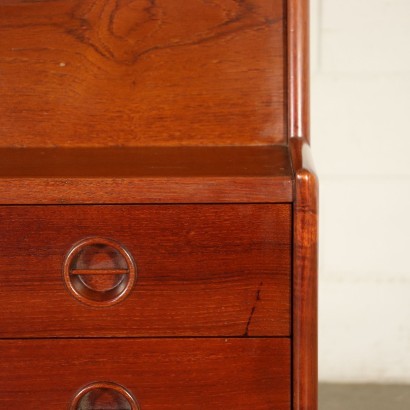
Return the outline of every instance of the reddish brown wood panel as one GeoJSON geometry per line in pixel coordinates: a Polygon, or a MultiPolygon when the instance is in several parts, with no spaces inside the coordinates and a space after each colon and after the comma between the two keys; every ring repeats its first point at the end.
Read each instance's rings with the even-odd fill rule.
{"type": "Polygon", "coordinates": [[[66,206],[0,206],[0,221],[2,228],[0,243],[0,337],[129,336],[286,336],[290,334],[291,205],[258,205],[66,206]],[[127,299],[116,305],[104,308],[94,308],[81,303],[69,294],[64,284],[62,269],[66,254],[77,241],[90,236],[97,236],[117,241],[124,245],[134,257],[137,268],[136,284],[127,299]]]}
{"type": "Polygon", "coordinates": [[[263,144],[284,141],[286,137],[285,110],[284,13],[282,0],[213,1],[197,0],[118,1],[114,0],[7,0],[0,3],[0,67],[2,82],[0,109],[1,146],[111,146],[233,144],[263,144]]]}
{"type": "Polygon", "coordinates": [[[316,410],[318,405],[318,288],[318,183],[308,143],[302,138],[291,138],[291,145],[292,158],[295,170],[296,200],[294,204],[294,220],[293,224],[294,238],[293,289],[293,383],[294,408],[298,410],[316,410]]]}
{"type": "Polygon", "coordinates": [[[292,202],[292,174],[287,146],[276,146],[184,147],[169,147],[46,149],[37,148],[29,149],[0,149],[0,204],[108,203],[167,203],[180,202],[185,203],[250,202],[292,202]]]}
{"type": "Polygon", "coordinates": [[[0,409],[49,410],[66,409],[77,391],[84,386],[96,381],[115,382],[129,389],[140,403],[142,410],[195,409],[290,410],[290,341],[285,339],[167,339],[70,340],[0,341],[0,409]]]}

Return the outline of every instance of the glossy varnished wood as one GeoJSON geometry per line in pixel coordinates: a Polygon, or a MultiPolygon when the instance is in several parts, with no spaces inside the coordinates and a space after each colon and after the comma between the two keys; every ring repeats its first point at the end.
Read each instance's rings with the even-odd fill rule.
{"type": "Polygon", "coordinates": [[[316,410],[318,406],[318,345],[317,341],[318,323],[317,310],[318,265],[317,261],[318,243],[318,180],[314,168],[310,149],[309,86],[309,0],[288,0],[288,81],[289,103],[289,145],[295,181],[294,182],[293,230],[294,234],[293,253],[293,364],[293,405],[295,410],[316,410]]]}
{"type": "Polygon", "coordinates": [[[104,203],[146,203],[267,202],[288,202],[292,200],[292,174],[287,146],[276,145],[260,147],[241,146],[235,147],[166,147],[54,149],[14,149],[6,148],[0,149],[0,203],[6,204],[104,203]]]}
{"type": "Polygon", "coordinates": [[[197,410],[201,409],[290,410],[290,342],[286,339],[196,339],[73,340],[46,340],[0,341],[0,409],[48,410],[66,409],[78,390],[92,382],[99,381],[115,382],[130,390],[136,398],[143,410],[197,410]]]}
{"type": "Polygon", "coordinates": [[[318,327],[317,309],[318,265],[317,259],[318,245],[318,181],[314,168],[309,145],[303,138],[294,138],[290,140],[293,164],[295,171],[295,196],[293,226],[294,235],[293,258],[293,377],[294,408],[298,410],[317,410],[318,354],[318,343],[317,339],[318,327]]]}
{"type": "Polygon", "coordinates": [[[310,82],[309,69],[309,0],[288,0],[288,13],[287,17],[288,37],[288,45],[289,145],[294,175],[293,235],[293,315],[292,319],[293,337],[292,343],[293,351],[293,409],[298,410],[318,410],[318,345],[317,341],[318,323],[317,311],[318,303],[317,299],[318,273],[317,259],[318,243],[318,180],[313,165],[310,146],[309,86],[310,82]]]}
{"type": "Polygon", "coordinates": [[[123,386],[116,383],[108,382],[94,382],[80,389],[76,395],[70,406],[70,410],[95,410],[99,409],[104,410],[110,409],[123,410],[141,410],[137,400],[131,392],[123,386]]]}
{"type": "MultiPolygon", "coordinates": [[[[188,409],[317,410],[317,206],[318,184],[311,160],[309,122],[309,0],[155,0],[8,0],[0,2],[0,70],[2,82],[0,112],[0,338],[0,409],[63,410],[81,389],[93,382],[119,383],[134,393],[144,409],[188,409]],[[105,308],[83,304],[68,292],[62,275],[65,257],[74,244],[87,237],[104,237],[118,241],[135,257],[137,281],[122,302],[105,308]]],[[[97,273],[115,277],[102,280],[82,265],[67,273],[83,276],[85,282],[95,284],[98,290],[131,271],[116,264],[116,271],[102,268],[97,273]]]]}
{"type": "Polygon", "coordinates": [[[236,205],[80,206],[0,206],[0,222],[2,226],[0,264],[0,336],[5,337],[128,336],[284,336],[290,335],[291,205],[249,205],[236,205]],[[125,300],[115,306],[96,308],[80,303],[66,289],[63,277],[63,265],[67,254],[74,244],[85,238],[95,236],[114,240],[123,245],[134,258],[138,276],[133,289],[125,300]]]}
{"type": "Polygon", "coordinates": [[[288,53],[288,110],[289,137],[305,138],[308,143],[310,140],[310,99],[309,50],[310,46],[309,33],[309,0],[287,0],[288,53]]]}
{"type": "Polygon", "coordinates": [[[283,0],[212,1],[200,0],[117,1],[113,0],[7,0],[0,3],[0,67],[2,82],[0,109],[1,146],[137,146],[145,145],[262,144],[284,142],[286,138],[284,21],[283,0]]]}
{"type": "Polygon", "coordinates": [[[125,299],[133,289],[136,278],[136,267],[134,259],[129,251],[120,243],[105,238],[97,237],[86,237],[75,244],[66,255],[63,266],[63,272],[65,284],[72,295],[81,302],[91,306],[100,307],[108,307],[117,303],[125,299]]]}

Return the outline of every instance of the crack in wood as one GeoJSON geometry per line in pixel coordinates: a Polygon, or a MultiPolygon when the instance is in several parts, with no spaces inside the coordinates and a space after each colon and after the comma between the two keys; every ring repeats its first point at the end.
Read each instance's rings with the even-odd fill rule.
{"type": "Polygon", "coordinates": [[[258,303],[261,299],[260,295],[263,284],[261,281],[256,292],[255,302],[254,303],[251,310],[247,323],[243,337],[244,336],[249,336],[249,331],[251,323],[255,313],[256,309],[258,303]]]}

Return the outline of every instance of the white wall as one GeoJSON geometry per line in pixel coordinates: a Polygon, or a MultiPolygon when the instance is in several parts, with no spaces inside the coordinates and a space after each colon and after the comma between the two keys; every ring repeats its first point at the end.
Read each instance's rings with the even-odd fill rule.
{"type": "Polygon", "coordinates": [[[312,60],[312,145],[321,184],[321,212],[320,303],[320,377],[321,381],[388,382],[410,383],[410,133],[409,127],[410,117],[410,0],[311,0],[312,60]]]}

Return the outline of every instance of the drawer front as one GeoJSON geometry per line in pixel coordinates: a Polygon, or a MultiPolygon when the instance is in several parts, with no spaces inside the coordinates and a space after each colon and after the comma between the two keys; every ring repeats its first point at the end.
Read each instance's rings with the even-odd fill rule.
{"type": "Polygon", "coordinates": [[[64,206],[0,206],[1,237],[0,242],[0,337],[138,336],[288,336],[290,332],[290,267],[291,245],[291,205],[254,205],[64,206]]]}
{"type": "Polygon", "coordinates": [[[77,396],[73,410],[93,410],[97,408],[114,410],[139,409],[143,410],[190,409],[194,410],[203,409],[290,410],[290,343],[288,339],[259,338],[241,339],[182,339],[52,340],[36,340],[0,341],[0,409],[51,410],[66,410],[77,396]],[[88,396],[80,393],[83,388],[91,385],[88,396]],[[120,391],[113,386],[121,386],[120,391]]]}

